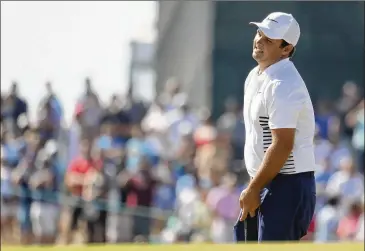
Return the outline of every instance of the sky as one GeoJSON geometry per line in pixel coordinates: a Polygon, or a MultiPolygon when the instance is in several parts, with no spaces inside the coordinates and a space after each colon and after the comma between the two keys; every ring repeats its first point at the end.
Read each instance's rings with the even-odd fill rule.
{"type": "Polygon", "coordinates": [[[90,76],[93,85],[103,101],[107,101],[109,96],[115,92],[122,94],[128,89],[130,49],[129,44],[131,40],[136,39],[153,42],[155,33],[154,29],[155,23],[156,5],[154,1],[138,1],[134,2],[122,1],[83,2],[79,1],[63,1],[45,2],[37,1],[11,2],[1,2],[1,91],[7,91],[13,80],[18,82],[21,95],[26,98],[29,104],[33,117],[40,98],[45,94],[44,83],[50,81],[63,104],[67,121],[71,117],[76,99],[82,94],[85,76],[90,76]]]}

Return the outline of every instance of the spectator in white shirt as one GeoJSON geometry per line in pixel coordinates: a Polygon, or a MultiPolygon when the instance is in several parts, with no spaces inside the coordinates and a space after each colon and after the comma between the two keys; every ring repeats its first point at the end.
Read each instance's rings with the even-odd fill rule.
{"type": "Polygon", "coordinates": [[[363,196],[364,192],[364,179],[362,175],[357,171],[354,164],[354,160],[351,158],[344,158],[340,160],[340,170],[333,174],[333,175],[329,180],[326,188],[326,192],[331,195],[336,195],[340,196],[341,200],[341,211],[344,212],[348,209],[348,205],[354,201],[359,200],[363,196]]]}
{"type": "Polygon", "coordinates": [[[328,198],[327,204],[324,207],[318,211],[316,218],[316,225],[317,227],[315,236],[315,240],[321,242],[323,242],[334,241],[338,239],[336,233],[339,221],[340,220],[338,212],[339,197],[335,196],[328,198]]]}

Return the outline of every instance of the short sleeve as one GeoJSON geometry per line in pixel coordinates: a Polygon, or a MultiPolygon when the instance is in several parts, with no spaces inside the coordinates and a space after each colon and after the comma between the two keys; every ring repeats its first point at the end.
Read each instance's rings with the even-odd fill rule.
{"type": "Polygon", "coordinates": [[[299,115],[305,103],[306,97],[301,88],[294,83],[284,82],[275,82],[268,88],[267,93],[267,108],[269,119],[269,125],[270,129],[289,128],[296,128],[299,115]]]}

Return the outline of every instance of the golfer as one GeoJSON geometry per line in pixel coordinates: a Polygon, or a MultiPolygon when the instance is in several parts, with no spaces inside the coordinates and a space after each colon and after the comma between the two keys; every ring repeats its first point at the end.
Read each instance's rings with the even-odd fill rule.
{"type": "Polygon", "coordinates": [[[314,148],[313,142],[315,126],[313,106],[306,85],[294,65],[290,60],[300,37],[300,28],[294,17],[290,14],[275,12],[266,17],[262,22],[250,22],[258,28],[253,41],[253,51],[252,55],[258,64],[249,74],[245,82],[244,91],[244,118],[246,130],[246,138],[244,154],[246,167],[251,180],[247,188],[241,193],[239,201],[241,209],[240,215],[235,227],[235,233],[237,241],[244,241],[251,240],[255,233],[250,233],[257,231],[256,241],[298,241],[306,234],[313,215],[316,201],[314,173],[315,169],[314,148]],[[256,222],[252,227],[252,221],[256,222]],[[251,239],[246,238],[251,235],[251,239]],[[251,224],[247,224],[250,220],[251,224]]]}

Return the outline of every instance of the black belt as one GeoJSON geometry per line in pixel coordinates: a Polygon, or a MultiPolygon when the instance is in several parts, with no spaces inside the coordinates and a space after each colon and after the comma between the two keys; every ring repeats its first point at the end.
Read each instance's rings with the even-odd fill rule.
{"type": "Polygon", "coordinates": [[[296,173],[292,174],[288,174],[278,173],[278,176],[282,176],[286,177],[293,176],[297,177],[299,176],[308,177],[312,178],[310,177],[315,177],[314,172],[315,171],[310,171],[308,172],[296,173]]]}
{"type": "MultiPolygon", "coordinates": [[[[300,176],[305,177],[313,178],[315,177],[315,173],[314,171],[310,171],[308,172],[296,173],[292,174],[288,174],[278,173],[276,177],[278,176],[281,177],[296,177],[300,176]]],[[[254,177],[251,177],[251,181],[253,178],[254,177]]]]}

